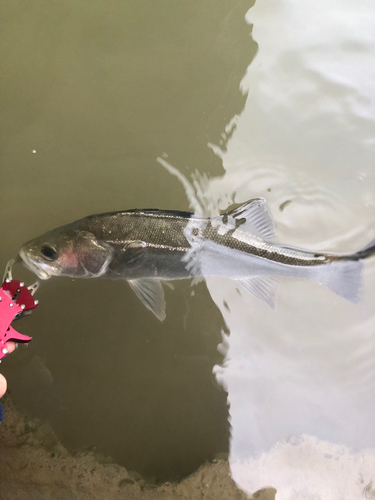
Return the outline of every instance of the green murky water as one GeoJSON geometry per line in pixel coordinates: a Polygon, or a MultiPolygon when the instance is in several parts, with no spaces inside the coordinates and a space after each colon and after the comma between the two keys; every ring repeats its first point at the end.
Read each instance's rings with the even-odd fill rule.
{"type": "MultiPolygon", "coordinates": [[[[2,181],[1,225],[1,260],[4,264],[22,242],[47,229],[91,213],[139,207],[187,209],[189,203],[179,182],[155,161],[157,157],[167,153],[169,161],[186,173],[199,169],[212,176],[223,174],[222,162],[207,146],[208,142],[219,143],[227,122],[244,108],[245,98],[238,86],[257,48],[250,36],[251,29],[244,18],[251,2],[180,2],[168,1],[84,2],[42,2],[17,2],[2,6],[1,163],[2,181]]],[[[201,463],[218,453],[228,451],[229,439],[228,411],[225,392],[213,381],[212,366],[224,360],[215,347],[221,340],[222,318],[202,283],[192,298],[189,283],[181,283],[168,296],[168,318],[162,325],[142,307],[126,283],[54,280],[43,284],[38,295],[42,307],[18,329],[35,337],[32,343],[3,364],[14,400],[27,410],[50,421],[65,444],[72,448],[95,447],[130,468],[157,479],[179,478],[195,470],[201,463]]]]}

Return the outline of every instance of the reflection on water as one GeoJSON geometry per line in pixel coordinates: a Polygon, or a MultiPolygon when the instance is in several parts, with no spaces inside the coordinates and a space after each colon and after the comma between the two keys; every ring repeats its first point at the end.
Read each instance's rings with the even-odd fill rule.
{"type": "MultiPolygon", "coordinates": [[[[212,180],[206,189],[218,200],[235,191],[237,203],[259,195],[266,197],[277,220],[280,241],[307,248],[340,251],[353,250],[374,237],[375,176],[372,164],[374,119],[372,54],[375,41],[372,27],[375,17],[375,7],[364,1],[354,5],[348,2],[315,3],[297,2],[267,4],[259,2],[247,15],[254,26],[254,36],[259,44],[259,53],[241,84],[249,93],[245,111],[235,120],[237,128],[224,151],[214,148],[223,161],[225,176],[212,180]]],[[[349,304],[323,288],[301,281],[284,279],[280,290],[277,312],[271,313],[265,305],[247,297],[239,297],[234,285],[227,281],[207,280],[208,287],[230,330],[226,363],[215,370],[217,378],[228,389],[232,430],[230,460],[233,476],[239,486],[250,493],[269,484],[278,489],[277,498],[372,498],[375,465],[374,400],[375,374],[374,297],[375,262],[373,258],[365,264],[365,300],[359,305],[349,304]]]]}
{"type": "MultiPolygon", "coordinates": [[[[278,225],[278,242],[305,248],[345,253],[358,250],[374,238],[375,175],[372,167],[374,118],[373,90],[374,8],[367,0],[322,2],[258,2],[247,15],[260,50],[242,81],[242,93],[238,91],[239,80],[257,50],[242,17],[250,6],[247,2],[204,2],[175,9],[173,2],[108,3],[94,10],[82,0],[56,9],[29,12],[30,7],[8,6],[8,30],[4,35],[12,49],[2,63],[6,76],[8,109],[2,117],[3,162],[8,194],[14,204],[1,206],[0,224],[7,239],[0,251],[4,263],[24,241],[51,228],[91,213],[138,207],[182,209],[202,207],[210,214],[255,197],[265,197],[278,225]],[[10,71],[15,59],[22,62],[29,84],[10,71]],[[35,52],[39,55],[33,67],[28,61],[35,52]]],[[[52,280],[39,291],[41,307],[21,329],[35,338],[27,351],[8,360],[5,367],[14,399],[30,411],[50,420],[59,435],[72,449],[93,446],[129,467],[158,479],[180,478],[217,453],[228,451],[233,478],[247,494],[270,485],[278,490],[277,500],[374,497],[371,485],[375,479],[374,388],[374,328],[375,262],[373,258],[364,265],[365,300],[354,306],[318,284],[291,278],[282,279],[276,312],[249,295],[240,295],[232,281],[216,278],[206,279],[211,300],[204,285],[179,284],[174,291],[167,291],[168,315],[164,325],[159,324],[120,282],[52,280]],[[211,371],[228,394],[231,434],[230,439],[226,393],[213,384],[211,371]]]]}

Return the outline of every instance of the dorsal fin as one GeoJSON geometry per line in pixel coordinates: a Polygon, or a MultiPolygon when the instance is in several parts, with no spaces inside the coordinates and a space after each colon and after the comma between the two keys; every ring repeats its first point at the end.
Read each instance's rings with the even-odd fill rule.
{"type": "Polygon", "coordinates": [[[223,215],[222,218],[224,223],[227,217],[232,217],[235,219],[236,223],[241,230],[249,232],[269,241],[273,239],[276,233],[276,225],[271,215],[268,210],[265,199],[259,198],[250,201],[223,215]]]}

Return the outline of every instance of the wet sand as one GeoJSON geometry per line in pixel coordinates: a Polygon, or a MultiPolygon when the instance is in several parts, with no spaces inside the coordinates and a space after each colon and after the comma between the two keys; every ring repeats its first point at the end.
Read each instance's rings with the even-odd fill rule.
{"type": "MultiPolygon", "coordinates": [[[[136,472],[129,471],[118,465],[109,457],[102,456],[90,451],[73,455],[61,444],[49,425],[21,413],[12,402],[9,395],[3,399],[5,418],[0,428],[0,500],[7,500],[104,500],[108,499],[115,500],[159,500],[189,499],[222,500],[244,500],[249,498],[237,488],[230,476],[228,461],[219,458],[204,464],[194,473],[177,484],[168,482],[157,485],[149,482],[136,472]]],[[[275,490],[269,489],[254,493],[253,498],[259,500],[275,500],[275,490]]]]}

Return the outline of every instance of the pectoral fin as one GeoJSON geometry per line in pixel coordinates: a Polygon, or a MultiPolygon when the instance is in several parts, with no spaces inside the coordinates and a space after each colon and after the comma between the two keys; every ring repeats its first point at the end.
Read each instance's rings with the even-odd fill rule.
{"type": "Polygon", "coordinates": [[[113,250],[110,245],[97,239],[91,232],[85,231],[79,231],[77,240],[79,245],[78,250],[80,254],[80,263],[87,277],[99,277],[105,274],[112,257],[113,250]]]}
{"type": "Polygon", "coordinates": [[[166,307],[166,303],[164,297],[164,291],[160,280],[144,278],[144,279],[131,280],[127,281],[137,296],[148,309],[152,311],[159,320],[162,321],[165,319],[166,315],[165,311],[166,307]]]}
{"type": "Polygon", "coordinates": [[[279,281],[278,277],[272,276],[256,276],[251,278],[239,280],[239,281],[245,289],[259,299],[263,301],[269,305],[272,309],[276,309],[276,304],[277,294],[279,287],[279,281]]]}

